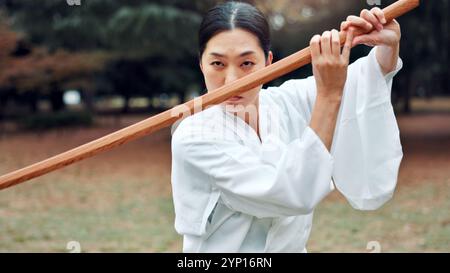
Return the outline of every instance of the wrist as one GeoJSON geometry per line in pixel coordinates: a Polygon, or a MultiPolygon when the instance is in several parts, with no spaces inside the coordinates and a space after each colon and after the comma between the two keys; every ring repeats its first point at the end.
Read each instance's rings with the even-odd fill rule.
{"type": "Polygon", "coordinates": [[[381,44],[377,46],[382,49],[384,51],[388,51],[393,52],[398,50],[400,45],[400,41],[399,40],[397,41],[385,44],[381,44]]]}
{"type": "Polygon", "coordinates": [[[334,94],[324,94],[318,93],[317,96],[317,101],[320,101],[329,104],[340,104],[342,100],[342,88],[340,91],[333,92],[329,92],[334,94]]]}
{"type": "Polygon", "coordinates": [[[396,68],[399,54],[399,43],[395,44],[397,45],[389,45],[381,46],[377,48],[376,57],[382,71],[384,76],[385,75],[392,71],[396,68]]]}

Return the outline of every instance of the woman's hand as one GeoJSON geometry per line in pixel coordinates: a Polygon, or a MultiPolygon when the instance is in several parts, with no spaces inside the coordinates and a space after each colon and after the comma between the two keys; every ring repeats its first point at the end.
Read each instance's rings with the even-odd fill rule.
{"type": "Polygon", "coordinates": [[[353,36],[353,31],[351,28],[346,34],[346,40],[341,54],[340,38],[337,30],[327,31],[321,35],[316,35],[311,39],[310,46],[314,76],[316,81],[317,93],[316,99],[312,113],[310,124],[310,128],[317,134],[329,151],[330,151],[338,114],[341,102],[343,91],[347,76],[347,70],[349,62],[349,58],[353,36]]]}
{"type": "Polygon", "coordinates": [[[347,31],[349,27],[353,27],[357,30],[356,33],[365,33],[371,31],[366,34],[356,35],[353,41],[352,46],[363,44],[370,46],[383,45],[393,47],[398,45],[401,37],[401,33],[400,26],[396,20],[394,20],[387,22],[383,11],[380,8],[376,7],[370,10],[366,9],[362,10],[359,17],[351,15],[347,17],[347,20],[341,23],[341,31],[347,31]]]}
{"type": "Polygon", "coordinates": [[[361,12],[360,17],[352,16],[347,17],[347,21],[341,23],[341,31],[346,31],[352,28],[356,30],[356,35],[352,43],[352,47],[360,44],[364,44],[370,46],[377,46],[376,57],[383,73],[386,74],[392,71],[396,68],[399,54],[399,46],[401,35],[400,26],[396,20],[389,21],[388,23],[382,10],[376,7],[370,10],[370,11],[366,9],[361,12]],[[366,34],[362,34],[358,35],[357,33],[365,33],[371,31],[366,34]]]}
{"type": "Polygon", "coordinates": [[[312,59],[313,73],[316,81],[317,93],[318,97],[329,99],[336,101],[340,101],[347,76],[347,70],[349,62],[349,58],[353,36],[353,31],[351,28],[347,33],[346,41],[341,54],[341,50],[339,34],[337,30],[333,29],[332,31],[326,31],[321,35],[315,35],[310,42],[310,47],[312,59]]]}

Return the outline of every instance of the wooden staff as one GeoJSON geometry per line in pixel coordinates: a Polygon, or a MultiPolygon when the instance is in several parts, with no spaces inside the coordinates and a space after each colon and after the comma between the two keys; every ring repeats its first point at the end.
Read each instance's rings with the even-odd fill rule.
{"type": "MultiPolygon", "coordinates": [[[[309,46],[275,63],[204,95],[125,128],[65,152],[23,168],[7,174],[0,177],[0,190],[13,186],[84,159],[95,155],[101,152],[106,151],[135,139],[139,138],[171,125],[184,116],[190,114],[200,111],[211,105],[219,104],[234,96],[239,95],[244,92],[268,82],[297,69],[311,62],[311,56],[309,46]]],[[[419,5],[420,0],[400,0],[383,9],[387,21],[390,21],[410,11],[419,5]]],[[[345,41],[345,33],[341,32],[340,35],[342,46],[345,41]]],[[[354,33],[357,35],[363,33],[354,33]]]]}

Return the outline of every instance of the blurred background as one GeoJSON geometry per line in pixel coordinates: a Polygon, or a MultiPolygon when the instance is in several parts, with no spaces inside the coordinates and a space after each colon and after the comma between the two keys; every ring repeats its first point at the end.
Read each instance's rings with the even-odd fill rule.
{"type": "MultiPolygon", "coordinates": [[[[221,1],[205,0],[134,1],[130,0],[0,0],[0,175],[5,174],[90,141],[149,117],[202,94],[205,89],[197,58],[197,32],[203,13],[221,1]]],[[[338,192],[332,193],[316,210],[313,229],[308,247],[310,252],[446,252],[450,251],[450,171],[449,0],[422,1],[419,8],[399,19],[402,29],[401,54],[404,66],[394,80],[392,99],[399,123],[404,153],[396,193],[393,199],[380,210],[372,212],[355,211],[338,192]]],[[[0,252],[70,252],[74,240],[83,252],[180,252],[183,242],[173,227],[174,214],[170,186],[170,129],[166,129],[94,157],[0,192],[0,252]]],[[[378,2],[384,7],[395,1],[333,0],[250,0],[268,16],[272,31],[272,48],[276,61],[308,46],[311,36],[336,27],[349,15],[356,14],[378,2]]],[[[266,85],[278,85],[288,79],[312,76],[311,66],[307,66],[266,85]]],[[[368,54],[370,47],[358,46],[352,50],[352,61],[368,54]]]]}

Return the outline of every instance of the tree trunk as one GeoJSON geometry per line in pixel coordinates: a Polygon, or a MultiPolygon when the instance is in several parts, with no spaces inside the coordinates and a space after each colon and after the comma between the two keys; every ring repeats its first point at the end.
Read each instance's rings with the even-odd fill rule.
{"type": "Polygon", "coordinates": [[[51,91],[50,96],[50,100],[53,112],[57,112],[62,110],[66,107],[65,106],[63,99],[63,92],[61,91],[56,88],[55,88],[51,91]]]}
{"type": "Polygon", "coordinates": [[[130,96],[126,96],[128,95],[124,96],[124,105],[122,111],[123,114],[125,114],[129,113],[129,104],[130,96]]]}
{"type": "Polygon", "coordinates": [[[88,112],[93,113],[95,112],[94,99],[93,92],[90,91],[92,90],[88,90],[84,89],[85,90],[81,90],[82,98],[83,101],[86,109],[88,112]]]}
{"type": "Polygon", "coordinates": [[[38,93],[33,91],[34,92],[30,92],[26,95],[26,99],[30,108],[31,113],[35,114],[36,113],[38,112],[38,93]]]}
{"type": "Polygon", "coordinates": [[[403,113],[409,114],[411,112],[410,101],[410,95],[411,81],[410,77],[407,77],[407,79],[405,82],[403,90],[403,98],[404,102],[403,107],[403,113]]]}

